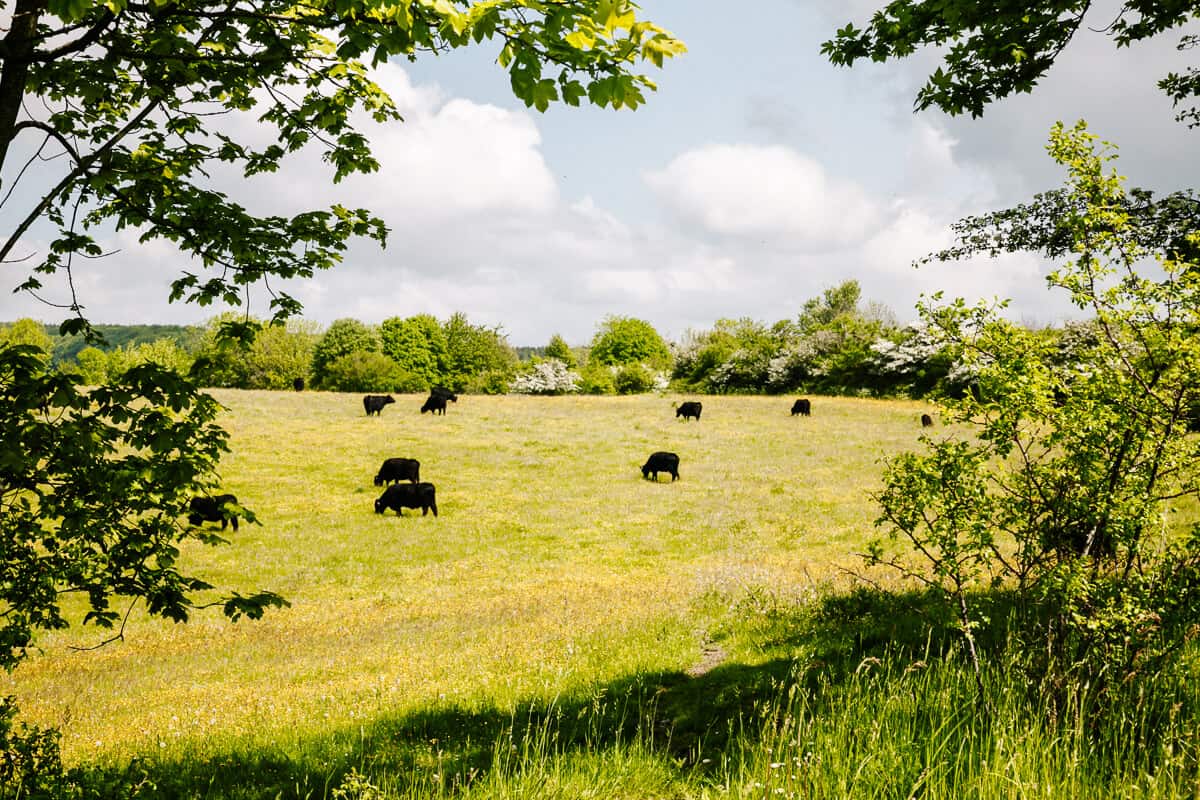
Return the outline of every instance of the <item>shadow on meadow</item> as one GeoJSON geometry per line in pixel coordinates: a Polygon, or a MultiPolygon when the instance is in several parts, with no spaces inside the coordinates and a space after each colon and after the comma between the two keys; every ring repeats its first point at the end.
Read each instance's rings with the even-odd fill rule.
{"type": "Polygon", "coordinates": [[[549,701],[525,701],[514,711],[448,706],[395,717],[382,716],[367,726],[328,731],[320,740],[300,743],[292,750],[232,752],[204,760],[139,760],[121,770],[92,769],[78,776],[90,796],[218,798],[327,798],[352,769],[403,795],[451,795],[478,782],[501,763],[518,772],[527,763],[577,754],[595,754],[635,745],[654,754],[679,775],[704,775],[719,765],[726,770],[747,752],[743,744],[755,741],[773,721],[767,710],[792,686],[811,694],[816,705],[868,663],[893,662],[899,675],[914,661],[945,655],[950,637],[933,635],[934,603],[920,593],[894,595],[860,588],[807,606],[754,602],[736,607],[730,618],[711,635],[715,645],[749,655],[730,658],[700,674],[672,671],[635,674],[549,701]]]}

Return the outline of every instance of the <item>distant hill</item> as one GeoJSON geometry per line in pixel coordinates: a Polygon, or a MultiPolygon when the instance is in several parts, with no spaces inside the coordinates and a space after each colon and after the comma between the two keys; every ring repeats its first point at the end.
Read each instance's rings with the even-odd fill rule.
{"type": "MultiPolygon", "coordinates": [[[[130,345],[136,345],[155,341],[163,338],[173,340],[185,350],[193,350],[198,344],[203,333],[203,328],[192,326],[170,325],[94,325],[95,330],[104,337],[104,343],[97,345],[101,350],[108,351],[130,345]]],[[[46,324],[45,329],[54,341],[52,356],[54,364],[74,359],[80,350],[88,346],[81,336],[76,335],[65,337],[59,335],[57,326],[46,324]]]]}

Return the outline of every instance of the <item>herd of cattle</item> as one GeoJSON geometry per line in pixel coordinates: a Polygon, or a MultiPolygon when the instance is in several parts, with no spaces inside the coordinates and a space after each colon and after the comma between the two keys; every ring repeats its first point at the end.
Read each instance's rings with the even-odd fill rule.
{"type": "MultiPolygon", "coordinates": [[[[409,458],[389,458],[384,461],[374,479],[375,487],[389,484],[382,495],[375,501],[375,512],[381,514],[390,508],[401,514],[401,508],[421,508],[423,517],[430,510],[437,516],[435,484],[419,481],[419,461],[409,458]]],[[[659,481],[659,473],[669,474],[673,483],[679,478],[680,455],[667,451],[658,451],[651,454],[641,469],[643,479],[659,481]]],[[[457,397],[447,389],[435,386],[419,411],[445,414],[446,402],[457,402],[457,397]]],[[[693,418],[699,421],[702,413],[702,401],[685,401],[675,408],[675,417],[687,421],[693,418]]],[[[395,401],[390,395],[367,395],[362,400],[367,414],[379,415],[384,406],[395,401]]],[[[791,409],[791,415],[811,416],[811,401],[806,398],[796,399],[791,409]]],[[[922,414],[921,421],[923,426],[932,425],[930,415],[922,414]]]]}
{"type": "MultiPolygon", "coordinates": [[[[374,479],[375,487],[386,486],[384,492],[374,503],[375,512],[381,514],[390,509],[402,516],[402,508],[421,509],[423,517],[430,511],[437,517],[436,490],[433,483],[420,481],[420,462],[411,458],[388,458],[381,465],[374,479]]],[[[220,522],[223,531],[231,521],[235,532],[238,528],[238,517],[227,505],[237,506],[236,497],[230,493],[207,497],[197,497],[190,500],[189,523],[195,527],[204,522],[220,522]]],[[[658,481],[659,472],[669,474],[673,482],[679,478],[679,455],[672,452],[658,451],[651,454],[641,470],[644,479],[658,481]]],[[[456,394],[442,387],[434,387],[420,409],[420,413],[445,414],[447,402],[457,402],[456,394]]],[[[396,401],[389,395],[364,395],[363,404],[365,414],[379,416],[384,407],[396,401]]],[[[701,420],[702,401],[685,401],[675,408],[676,418],[701,420]]],[[[807,398],[795,399],[791,409],[791,416],[811,416],[811,401],[807,398]]],[[[931,415],[925,413],[920,416],[922,428],[934,425],[931,415]]],[[[303,381],[297,378],[295,389],[303,391],[303,381]]]]}

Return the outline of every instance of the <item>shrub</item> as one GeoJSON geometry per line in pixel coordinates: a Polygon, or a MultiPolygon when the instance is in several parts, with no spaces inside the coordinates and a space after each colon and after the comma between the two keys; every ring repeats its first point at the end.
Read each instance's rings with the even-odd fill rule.
{"type": "Polygon", "coordinates": [[[59,746],[60,734],[57,729],[43,729],[23,723],[16,725],[17,704],[12,696],[0,698],[0,798],[46,798],[50,800],[65,800],[78,795],[69,784],[61,759],[59,746]]]}
{"type": "Polygon", "coordinates": [[[376,392],[409,391],[412,385],[421,379],[417,376],[403,372],[391,359],[381,353],[368,351],[358,351],[340,357],[328,364],[326,368],[322,386],[335,391],[352,392],[376,392]]]}
{"type": "Polygon", "coordinates": [[[662,338],[650,323],[635,318],[610,316],[601,325],[592,342],[589,361],[602,365],[620,365],[645,362],[658,369],[670,369],[672,361],[671,352],[662,338]]]}
{"type": "Polygon", "coordinates": [[[544,354],[546,358],[555,359],[565,364],[568,369],[574,368],[577,363],[575,355],[563,337],[558,334],[554,334],[545,349],[544,354]]]}
{"type": "Polygon", "coordinates": [[[494,395],[507,394],[512,380],[512,370],[506,369],[491,369],[472,376],[468,379],[461,391],[468,393],[494,395]]]}
{"type": "Polygon", "coordinates": [[[379,332],[382,352],[398,364],[403,371],[420,378],[424,388],[441,382],[447,351],[446,336],[440,323],[431,314],[421,314],[406,318],[392,317],[381,322],[379,332]]]}
{"type": "Polygon", "coordinates": [[[925,440],[926,452],[904,454],[887,464],[878,524],[919,557],[917,562],[874,543],[868,563],[889,565],[938,592],[980,674],[974,634],[985,620],[974,599],[990,587],[1011,587],[1021,613],[1011,637],[1026,650],[1036,683],[1054,703],[1064,689],[1086,685],[1096,698],[1145,674],[1170,668],[1195,634],[1200,613],[1200,526],[1183,537],[1164,537],[1161,521],[1172,504],[1200,494],[1200,443],[1186,434],[1186,415],[1200,393],[1200,309],[1196,302],[1197,266],[1165,256],[1161,237],[1144,221],[1154,208],[1134,212],[1117,176],[1109,171],[1082,123],[1069,132],[1056,125],[1050,151],[1071,174],[1066,190],[1055,200],[958,223],[961,246],[934,257],[949,258],[1001,249],[1035,249],[1073,257],[1047,277],[1051,285],[1067,292],[1074,304],[1092,313],[1101,336],[1074,338],[1075,356],[1082,366],[1064,386],[1056,342],[1006,321],[994,307],[927,303],[921,313],[962,355],[962,371],[973,376],[972,391],[946,403],[947,415],[974,434],[925,440]],[[1157,258],[1159,268],[1146,278],[1137,269],[1149,258],[1157,258]]]}
{"type": "Polygon", "coordinates": [[[614,377],[614,387],[617,393],[623,395],[649,392],[655,388],[657,375],[645,365],[636,363],[624,365],[618,369],[614,377]]]}
{"type": "Polygon", "coordinates": [[[590,363],[580,371],[579,392],[594,395],[608,395],[616,393],[615,374],[615,369],[605,365],[590,363]]]}
{"type": "Polygon", "coordinates": [[[327,367],[336,360],[359,351],[378,352],[380,348],[378,335],[371,329],[357,320],[348,318],[336,320],[314,346],[312,356],[311,373],[318,385],[329,388],[334,388],[326,383],[327,367]]]}
{"type": "Polygon", "coordinates": [[[579,391],[580,375],[569,369],[567,364],[555,358],[551,358],[534,364],[528,371],[518,375],[511,383],[511,391],[522,394],[559,395],[579,391]]]}

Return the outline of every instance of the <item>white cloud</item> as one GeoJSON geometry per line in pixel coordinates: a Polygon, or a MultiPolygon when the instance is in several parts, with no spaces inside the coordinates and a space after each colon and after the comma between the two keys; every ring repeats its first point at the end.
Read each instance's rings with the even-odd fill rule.
{"type": "Polygon", "coordinates": [[[841,246],[863,236],[878,221],[879,211],[875,203],[856,185],[831,178],[819,163],[787,147],[738,144],[713,144],[678,155],[663,170],[647,174],[646,182],[680,218],[719,235],[780,238],[799,250],[819,251],[841,246]]]}

